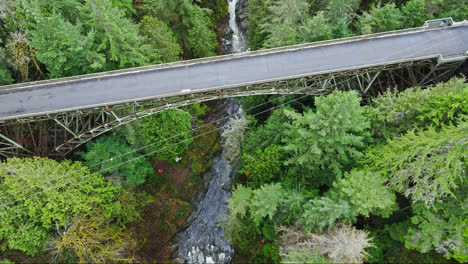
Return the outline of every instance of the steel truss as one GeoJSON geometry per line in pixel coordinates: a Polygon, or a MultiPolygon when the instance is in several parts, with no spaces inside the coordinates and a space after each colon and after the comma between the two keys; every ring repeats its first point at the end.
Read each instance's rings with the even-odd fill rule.
{"type": "Polygon", "coordinates": [[[232,97],[273,94],[298,94],[321,95],[327,94],[337,89],[345,91],[356,90],[361,94],[364,101],[383,92],[388,88],[402,90],[408,87],[419,86],[425,86],[448,79],[459,66],[465,61],[465,57],[458,58],[439,59],[426,59],[415,61],[409,61],[388,65],[379,65],[369,68],[363,68],[320,74],[293,79],[269,82],[260,84],[198,92],[172,97],[163,97],[152,100],[135,102],[67,112],[5,121],[0,124],[0,154],[6,157],[21,155],[58,156],[63,157],[81,145],[92,139],[117,127],[143,117],[162,111],[195,103],[232,97]]]}

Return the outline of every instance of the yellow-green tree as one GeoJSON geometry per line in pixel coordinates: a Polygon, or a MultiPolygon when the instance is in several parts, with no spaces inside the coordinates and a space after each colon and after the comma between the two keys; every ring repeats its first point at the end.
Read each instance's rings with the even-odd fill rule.
{"type": "Polygon", "coordinates": [[[56,226],[63,227],[72,221],[77,214],[90,211],[98,206],[103,208],[103,213],[111,217],[119,215],[122,209],[116,198],[118,188],[108,182],[99,174],[93,174],[79,162],[72,162],[68,160],[58,162],[45,158],[11,158],[5,163],[0,164],[0,195],[1,199],[0,220],[0,250],[13,249],[21,250],[27,254],[33,255],[39,252],[45,245],[45,241],[49,238],[56,226]]]}

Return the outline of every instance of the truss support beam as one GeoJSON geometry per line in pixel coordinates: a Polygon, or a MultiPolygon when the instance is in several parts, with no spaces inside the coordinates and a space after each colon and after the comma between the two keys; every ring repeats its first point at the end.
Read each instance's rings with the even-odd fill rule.
{"type": "MultiPolygon", "coordinates": [[[[50,155],[57,155],[64,156],[88,141],[117,127],[143,117],[165,110],[195,103],[233,97],[244,96],[274,94],[298,94],[321,95],[330,93],[334,90],[358,90],[362,96],[368,98],[398,84],[412,86],[417,82],[422,85],[429,84],[435,80],[431,75],[448,76],[455,71],[465,58],[448,60],[434,59],[425,59],[417,61],[408,61],[387,65],[374,66],[371,68],[353,69],[330,73],[307,76],[289,80],[276,81],[259,84],[205,91],[173,97],[160,98],[152,100],[113,105],[83,110],[79,110],[51,115],[0,122],[0,128],[32,122],[44,122],[53,119],[56,124],[54,128],[49,130],[50,155]]],[[[15,142],[11,142],[4,136],[0,134],[0,154],[24,149],[15,142]]]]}
{"type": "Polygon", "coordinates": [[[0,133],[0,140],[1,138],[0,145],[0,155],[5,157],[9,157],[16,154],[19,151],[17,150],[21,150],[25,151],[25,149],[19,144],[13,140],[4,135],[0,133]]]}
{"type": "Polygon", "coordinates": [[[54,119],[55,122],[62,127],[68,132],[74,136],[74,137],[78,137],[78,135],[74,132],[67,126],[58,120],[56,119],[54,119]]]}

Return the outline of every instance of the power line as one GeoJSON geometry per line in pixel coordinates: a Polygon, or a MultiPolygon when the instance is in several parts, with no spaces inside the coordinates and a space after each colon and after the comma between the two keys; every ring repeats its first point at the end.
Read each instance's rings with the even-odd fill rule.
{"type": "MultiPolygon", "coordinates": [[[[14,193],[10,194],[0,197],[0,200],[16,194],[20,193],[24,191],[47,183],[62,178],[69,176],[82,171],[88,169],[92,168],[101,164],[103,164],[136,152],[152,146],[169,140],[199,129],[218,122],[236,115],[237,114],[233,114],[219,119],[203,125],[189,130],[159,141],[136,149],[102,161],[86,167],[76,171],[71,172],[60,177],[49,180],[36,185],[31,186],[20,190],[14,193]]],[[[256,108],[261,106],[267,104],[284,97],[288,96],[288,94],[284,95],[262,103],[245,110],[245,111],[249,111],[256,108]]],[[[411,46],[394,53],[381,58],[384,59],[388,57],[404,51],[410,48],[414,48],[411,46]]],[[[448,34],[448,32],[445,33],[431,39],[428,41],[432,41],[439,38],[444,37],[444,34],[448,34]]],[[[306,89],[309,87],[305,87],[296,91],[298,92],[306,89]]],[[[348,72],[352,72],[351,70],[348,72]]],[[[7,169],[11,172],[11,170],[7,169]]]]}
{"type": "MultiPolygon", "coordinates": [[[[149,147],[166,141],[171,139],[199,129],[207,126],[221,121],[230,117],[237,115],[238,114],[233,114],[227,116],[203,125],[178,134],[174,136],[158,141],[128,152],[108,159],[84,168],[75,171],[56,178],[51,179],[35,185],[25,188],[13,193],[0,197],[0,200],[25,191],[45,184],[68,176],[96,166],[130,154],[149,147]]],[[[92,175],[121,165],[146,156],[166,149],[180,144],[187,141],[201,136],[205,134],[210,133],[221,128],[217,128],[208,132],[177,143],[159,150],[154,151],[136,158],[132,159],[126,161],[112,166],[91,174],[92,175]]],[[[252,107],[244,111],[249,111],[258,107],[272,102],[281,98],[290,95],[286,94],[284,95],[262,103],[252,107]]],[[[280,105],[252,115],[255,116],[279,107],[283,105],[300,99],[310,95],[305,95],[280,105]]],[[[410,47],[400,50],[397,52],[386,56],[381,58],[382,59],[396,54],[410,48],[414,48],[414,46],[410,46],[410,47]]],[[[345,82],[357,77],[357,76],[361,76],[364,74],[359,74],[345,80],[334,85],[337,85],[345,82]]],[[[444,35],[442,34],[438,36],[433,38],[427,41],[432,41],[438,38],[444,37],[444,35]]],[[[305,87],[296,91],[302,91],[307,89],[310,87],[305,87]]],[[[17,173],[8,168],[4,165],[6,169],[13,173],[17,173]]],[[[0,208],[6,206],[11,203],[0,206],[0,208]]],[[[438,44],[431,47],[439,46],[441,44],[438,44]]],[[[349,72],[353,72],[350,69],[349,72]]],[[[71,183],[69,182],[64,184],[71,183]]],[[[25,199],[30,196],[27,196],[25,199]]]]}
{"type": "MultiPolygon", "coordinates": [[[[49,188],[24,197],[10,202],[2,205],[1,204],[0,209],[9,205],[17,202],[23,200],[36,196],[50,190],[64,186],[91,176],[110,169],[142,158],[147,156],[164,150],[181,144],[183,143],[202,136],[213,132],[221,129],[227,125],[217,128],[213,129],[209,131],[185,140],[176,143],[165,147],[142,155],[120,163],[106,168],[96,172],[69,181],[58,185],[53,186],[49,188]]],[[[307,94],[302,96],[281,104],[260,112],[251,116],[254,116],[262,114],[274,109],[278,108],[282,106],[301,99],[310,95],[307,94]]]]}

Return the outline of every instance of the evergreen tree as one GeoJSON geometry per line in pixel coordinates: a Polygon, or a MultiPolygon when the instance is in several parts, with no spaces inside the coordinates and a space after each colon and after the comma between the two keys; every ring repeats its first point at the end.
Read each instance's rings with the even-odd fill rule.
{"type": "Polygon", "coordinates": [[[303,24],[308,12],[309,6],[306,0],[286,0],[282,1],[275,1],[268,7],[270,15],[265,23],[260,26],[267,34],[267,37],[264,44],[264,48],[270,48],[298,44],[298,35],[299,27],[303,24]]]}
{"type": "Polygon", "coordinates": [[[235,218],[236,217],[242,218],[246,216],[249,206],[252,195],[252,191],[253,190],[248,187],[244,187],[241,183],[235,187],[232,193],[232,197],[227,200],[228,206],[229,206],[230,216],[235,218]]]}
{"type": "Polygon", "coordinates": [[[369,124],[364,115],[364,110],[360,105],[360,100],[356,92],[342,92],[336,91],[326,97],[320,97],[316,98],[316,103],[317,109],[315,114],[311,109],[302,115],[291,111],[285,110],[287,114],[292,120],[292,125],[289,125],[283,140],[285,144],[284,149],[289,155],[289,158],[285,161],[285,165],[290,166],[292,170],[293,175],[299,175],[303,183],[306,183],[306,177],[312,177],[314,185],[329,184],[333,181],[333,177],[327,177],[332,173],[336,175],[341,176],[344,167],[354,163],[358,159],[363,156],[360,149],[364,147],[364,143],[368,133],[369,124]],[[329,175],[325,175],[328,171],[329,175]]]}
{"type": "Polygon", "coordinates": [[[92,167],[94,171],[100,172],[105,175],[112,176],[117,176],[119,180],[126,181],[132,185],[138,185],[144,183],[146,179],[154,174],[153,168],[146,158],[139,158],[140,154],[133,148],[127,144],[123,138],[116,136],[104,136],[97,139],[96,142],[90,141],[86,144],[87,150],[86,152],[77,153],[85,160],[87,165],[92,167]],[[129,153],[129,154],[122,157],[118,156],[129,153]],[[129,162],[127,161],[135,159],[134,161],[129,162]],[[107,160],[112,159],[111,162],[107,160]]]}
{"type": "Polygon", "coordinates": [[[396,196],[385,184],[386,179],[378,173],[358,170],[352,170],[351,172],[345,173],[344,177],[333,183],[332,196],[336,200],[340,199],[349,202],[351,209],[351,215],[356,218],[359,214],[368,218],[370,214],[379,215],[385,217],[389,217],[396,206],[396,196]]]}
{"type": "Polygon", "coordinates": [[[142,8],[143,12],[147,14],[158,18],[171,28],[180,45],[184,50],[184,57],[188,58],[210,56],[215,55],[215,49],[217,45],[216,39],[216,35],[210,27],[211,23],[207,15],[208,12],[212,12],[210,9],[202,8],[192,2],[192,0],[182,0],[178,1],[168,0],[144,0],[145,4],[142,8]]]}
{"type": "Polygon", "coordinates": [[[328,19],[323,11],[319,11],[316,15],[311,18],[307,19],[304,24],[300,28],[300,37],[299,35],[300,42],[310,42],[326,40],[331,39],[333,36],[332,26],[328,23],[328,19]]]}
{"type": "Polygon", "coordinates": [[[81,23],[74,25],[67,21],[57,14],[53,14],[48,17],[36,17],[37,23],[33,25],[31,30],[27,31],[31,34],[31,46],[35,48],[37,58],[46,65],[50,78],[57,78],[95,72],[101,70],[104,66],[106,60],[104,54],[96,52],[95,39],[95,33],[92,31],[85,35],[82,34],[83,29],[81,23]]]}
{"type": "Polygon", "coordinates": [[[361,30],[363,34],[367,34],[400,29],[403,25],[404,18],[401,12],[394,3],[390,3],[382,6],[378,5],[371,8],[370,12],[364,12],[360,20],[360,24],[361,30]]]}
{"type": "Polygon", "coordinates": [[[412,205],[413,215],[411,219],[412,224],[409,229],[408,234],[404,237],[406,248],[415,249],[423,253],[434,250],[448,258],[455,256],[458,260],[468,259],[468,244],[466,230],[468,227],[468,190],[466,185],[456,192],[454,198],[448,198],[435,202],[432,208],[427,208],[423,202],[417,202],[412,205]]]}
{"type": "Polygon", "coordinates": [[[419,27],[423,25],[425,21],[429,19],[430,17],[426,9],[426,0],[409,0],[401,9],[403,16],[404,14],[405,20],[405,27],[419,27]]]}
{"type": "Polygon", "coordinates": [[[284,201],[286,193],[279,182],[274,184],[265,184],[259,189],[253,190],[253,195],[251,199],[250,210],[251,218],[258,228],[264,219],[268,219],[273,220],[280,204],[284,201]]]}
{"type": "Polygon", "coordinates": [[[410,131],[402,137],[397,139],[388,141],[387,145],[379,146],[374,150],[367,153],[366,164],[379,171],[388,177],[390,186],[396,191],[400,192],[409,197],[415,202],[422,201],[427,207],[431,207],[434,202],[446,197],[453,196],[453,192],[466,180],[466,166],[465,161],[468,157],[468,122],[462,122],[457,127],[453,126],[447,127],[438,132],[433,128],[421,132],[410,131]]]}
{"type": "Polygon", "coordinates": [[[191,25],[188,31],[188,37],[187,42],[191,49],[192,57],[198,58],[212,56],[216,56],[215,50],[217,46],[216,38],[216,34],[209,28],[210,23],[209,19],[204,10],[200,8],[194,6],[192,9],[191,20],[191,25]]]}
{"type": "Polygon", "coordinates": [[[162,63],[172,62],[180,60],[179,54],[181,54],[182,50],[177,41],[173,35],[172,30],[165,24],[157,18],[149,16],[145,16],[140,23],[140,31],[141,35],[146,37],[145,43],[151,45],[153,51],[155,55],[151,58],[150,62],[153,63],[164,62],[162,63]]]}
{"type": "Polygon", "coordinates": [[[231,118],[230,121],[229,127],[224,130],[222,134],[224,148],[227,150],[225,154],[225,158],[227,159],[229,163],[233,164],[237,161],[241,154],[241,147],[243,143],[244,139],[244,133],[251,121],[244,117],[237,119],[231,118]]]}
{"type": "Polygon", "coordinates": [[[110,70],[144,65],[148,64],[148,57],[151,57],[152,52],[150,46],[143,44],[143,38],[138,35],[138,26],[125,17],[124,11],[112,6],[111,0],[86,0],[86,3],[80,11],[82,23],[91,31],[96,31],[97,51],[105,53],[107,60],[105,70],[110,70]]]}
{"type": "Polygon", "coordinates": [[[316,199],[310,201],[304,205],[304,212],[300,218],[299,217],[298,223],[302,224],[305,231],[314,231],[318,233],[322,233],[324,228],[327,227],[331,230],[333,228],[335,223],[339,220],[349,220],[351,215],[350,208],[349,204],[345,201],[342,200],[336,201],[326,197],[321,197],[320,199],[316,199]]]}

